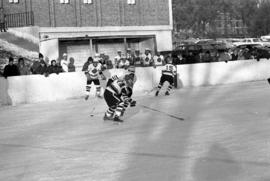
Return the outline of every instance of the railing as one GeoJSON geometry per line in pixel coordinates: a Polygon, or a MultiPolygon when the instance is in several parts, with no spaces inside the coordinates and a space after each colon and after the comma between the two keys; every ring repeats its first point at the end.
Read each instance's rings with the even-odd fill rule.
{"type": "Polygon", "coordinates": [[[6,17],[6,23],[7,27],[19,27],[30,26],[34,25],[34,15],[32,11],[28,12],[21,13],[7,14],[6,17]]]}

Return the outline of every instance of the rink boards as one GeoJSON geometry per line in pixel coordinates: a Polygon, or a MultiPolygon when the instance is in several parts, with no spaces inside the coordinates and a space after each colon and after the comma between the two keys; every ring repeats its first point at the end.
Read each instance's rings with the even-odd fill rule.
{"type": "MultiPolygon", "coordinates": [[[[34,75],[10,77],[9,79],[0,78],[0,105],[12,104],[13,105],[20,104],[63,100],[77,98],[84,96],[85,90],[86,77],[83,72],[76,72],[72,73],[62,73],[58,75],[53,74],[48,77],[40,75],[34,75]]],[[[178,65],[177,69],[178,71],[178,88],[187,87],[193,87],[234,83],[263,80],[270,77],[270,63],[266,60],[262,60],[258,62],[255,60],[244,60],[242,61],[232,61],[227,63],[223,62],[206,63],[183,65],[178,65]]],[[[136,70],[137,81],[134,87],[134,95],[139,96],[144,95],[152,91],[158,84],[161,73],[161,67],[154,68],[152,67],[138,67],[136,70]]],[[[107,78],[115,74],[119,76],[124,74],[126,70],[118,69],[112,69],[104,72],[107,78]]],[[[91,96],[95,95],[94,85],[91,92],[91,96]]],[[[104,89],[106,82],[102,80],[101,84],[104,89]]]]}

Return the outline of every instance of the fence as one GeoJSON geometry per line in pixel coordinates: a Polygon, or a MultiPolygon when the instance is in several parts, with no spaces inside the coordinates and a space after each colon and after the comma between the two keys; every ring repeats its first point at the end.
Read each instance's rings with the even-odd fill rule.
{"type": "Polygon", "coordinates": [[[32,11],[28,12],[21,13],[7,14],[6,17],[6,23],[7,27],[16,27],[33,26],[34,24],[34,15],[32,11]]]}

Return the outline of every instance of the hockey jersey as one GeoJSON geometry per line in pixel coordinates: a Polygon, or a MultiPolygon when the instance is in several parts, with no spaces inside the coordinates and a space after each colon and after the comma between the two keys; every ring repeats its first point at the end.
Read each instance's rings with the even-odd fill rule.
{"type": "Polygon", "coordinates": [[[96,79],[100,78],[97,76],[102,73],[102,65],[99,63],[98,62],[96,66],[95,66],[92,64],[91,63],[88,67],[88,72],[90,76],[91,79],[96,79]]]}
{"type": "Polygon", "coordinates": [[[153,57],[154,63],[154,65],[158,66],[163,64],[164,59],[163,55],[157,56],[157,55],[153,57]]]}
{"type": "Polygon", "coordinates": [[[175,76],[177,72],[176,73],[176,69],[175,65],[169,63],[165,65],[162,70],[162,74],[165,75],[173,76],[174,77],[175,76]]]}
{"type": "Polygon", "coordinates": [[[117,79],[113,81],[106,87],[108,88],[105,88],[114,94],[118,95],[116,96],[121,96],[122,92],[122,90],[125,86],[126,85],[124,80],[120,79],[117,79]]]}

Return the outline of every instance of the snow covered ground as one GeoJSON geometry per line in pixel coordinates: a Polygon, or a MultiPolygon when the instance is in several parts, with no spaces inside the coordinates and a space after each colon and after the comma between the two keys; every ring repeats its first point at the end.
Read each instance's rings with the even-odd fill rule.
{"type": "Polygon", "coordinates": [[[11,181],[72,181],[76,180],[85,181],[211,181],[266,181],[270,180],[269,170],[270,166],[270,88],[266,81],[253,82],[209,87],[187,88],[173,91],[171,96],[167,97],[162,95],[156,98],[153,92],[146,96],[137,98],[138,107],[128,109],[125,115],[123,124],[117,125],[110,122],[104,122],[102,118],[106,107],[104,100],[93,98],[87,101],[76,99],[51,103],[45,103],[0,107],[0,180],[11,181]],[[168,114],[185,119],[181,120],[168,116],[168,114]],[[93,118],[89,115],[93,113],[93,118]]]}

